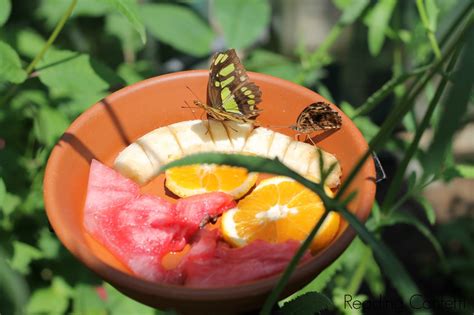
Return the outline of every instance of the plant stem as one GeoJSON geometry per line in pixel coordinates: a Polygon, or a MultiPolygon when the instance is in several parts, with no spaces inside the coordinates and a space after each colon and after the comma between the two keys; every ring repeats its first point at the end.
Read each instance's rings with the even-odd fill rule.
{"type": "Polygon", "coordinates": [[[435,36],[433,30],[430,26],[429,18],[428,17],[425,8],[424,1],[422,0],[417,0],[416,2],[418,11],[423,25],[427,33],[428,38],[431,46],[436,58],[439,59],[441,58],[441,52],[435,36]]]}
{"type": "MultiPolygon", "coordinates": [[[[394,201],[403,181],[404,176],[409,163],[415,154],[422,135],[429,125],[431,118],[448,83],[448,77],[444,75],[438,86],[436,92],[431,101],[425,113],[422,121],[415,134],[414,138],[406,152],[405,156],[398,167],[382,205],[382,211],[389,209],[394,201]]],[[[463,43],[460,43],[453,55],[446,69],[448,73],[452,71],[455,65],[463,43]]]]}
{"type": "Polygon", "coordinates": [[[412,104],[424,87],[434,75],[442,66],[447,59],[461,43],[472,25],[472,20],[469,21],[451,46],[449,46],[444,55],[434,64],[432,68],[418,84],[416,84],[416,88],[412,88],[413,92],[409,94],[407,93],[405,96],[392,111],[382,126],[378,134],[370,141],[368,149],[351,171],[347,178],[336,195],[335,199],[339,199],[347,189],[352,181],[363,166],[368,157],[371,156],[371,152],[373,151],[386,141],[390,136],[393,130],[399,122],[402,117],[410,110],[412,104]]]}
{"type": "Polygon", "coordinates": [[[354,115],[351,117],[354,118],[368,114],[370,112],[382,101],[399,85],[403,83],[408,79],[412,77],[423,73],[430,69],[431,65],[423,66],[408,73],[402,74],[399,76],[394,77],[388,81],[379,89],[375,92],[368,98],[366,102],[356,109],[354,115]]]}
{"type": "Polygon", "coordinates": [[[367,263],[369,258],[371,254],[370,247],[364,245],[364,248],[361,254],[361,259],[358,264],[357,268],[354,272],[352,276],[351,280],[346,290],[347,294],[355,295],[358,291],[361,284],[364,278],[367,268],[367,263]]]}
{"type": "MultiPolygon", "coordinates": [[[[25,71],[29,76],[33,71],[38,63],[43,58],[45,54],[52,45],[63,28],[65,24],[71,15],[78,1],[79,0],[72,0],[71,3],[55,27],[52,33],[45,44],[41,50],[34,58],[27,67],[25,71]]],[[[13,85],[5,95],[0,101],[0,107],[2,107],[15,93],[17,91],[18,85],[13,85]]]]}
{"type": "Polygon", "coordinates": [[[296,253],[292,258],[284,272],[278,282],[276,286],[272,291],[270,295],[266,300],[259,314],[266,315],[270,315],[272,310],[290,277],[292,273],[296,267],[299,261],[309,247],[312,241],[328,215],[330,211],[325,211],[315,226],[304,241],[296,253]]]}
{"type": "Polygon", "coordinates": [[[73,0],[55,27],[52,33],[45,44],[40,52],[36,56],[26,69],[28,75],[33,71],[38,62],[42,59],[44,55],[54,42],[67,21],[71,15],[76,5],[78,0],[73,0]]]}

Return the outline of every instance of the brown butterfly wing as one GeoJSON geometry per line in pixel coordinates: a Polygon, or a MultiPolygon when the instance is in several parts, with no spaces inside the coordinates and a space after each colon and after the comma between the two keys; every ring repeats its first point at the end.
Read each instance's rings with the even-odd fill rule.
{"type": "Polygon", "coordinates": [[[320,130],[324,130],[339,129],[342,124],[342,119],[338,112],[332,109],[329,104],[322,102],[318,102],[316,103],[312,103],[301,112],[297,119],[297,123],[296,128],[298,132],[308,133],[320,130]]]}

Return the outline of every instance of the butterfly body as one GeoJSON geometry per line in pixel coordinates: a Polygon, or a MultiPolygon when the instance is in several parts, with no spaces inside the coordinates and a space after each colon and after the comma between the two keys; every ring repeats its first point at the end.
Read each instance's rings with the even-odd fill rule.
{"type": "Polygon", "coordinates": [[[338,113],[338,112],[331,108],[329,104],[322,102],[317,102],[309,105],[302,111],[298,117],[295,125],[290,126],[290,128],[295,130],[298,132],[306,134],[321,130],[325,130],[340,129],[342,123],[342,119],[338,113]]]}
{"type": "Polygon", "coordinates": [[[261,102],[261,97],[262,93],[257,85],[249,80],[249,78],[234,49],[231,49],[224,52],[217,53],[213,56],[210,68],[207,93],[208,95],[209,105],[197,100],[193,101],[195,105],[204,109],[211,118],[218,120],[232,120],[238,122],[253,123],[260,112],[256,105],[261,102]]]}

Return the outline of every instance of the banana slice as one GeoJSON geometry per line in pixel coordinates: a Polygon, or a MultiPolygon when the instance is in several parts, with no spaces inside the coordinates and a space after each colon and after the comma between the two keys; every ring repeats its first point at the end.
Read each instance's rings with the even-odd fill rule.
{"type": "Polygon", "coordinates": [[[245,153],[250,153],[261,156],[268,157],[268,153],[274,136],[275,132],[266,128],[260,127],[253,130],[253,131],[247,139],[246,143],[242,151],[245,153]]]}
{"type": "Polygon", "coordinates": [[[148,157],[150,161],[154,168],[158,171],[161,165],[163,165],[173,160],[180,158],[184,154],[183,151],[177,142],[175,136],[171,131],[169,127],[165,126],[154,130],[145,135],[138,139],[136,143],[137,143],[141,146],[148,157]]]}
{"type": "Polygon", "coordinates": [[[185,121],[176,123],[168,126],[173,133],[176,139],[184,154],[187,155],[200,152],[206,152],[215,151],[215,146],[210,134],[210,132],[207,121],[199,120],[194,120],[190,121],[185,121]]]}
{"type": "Polygon", "coordinates": [[[304,176],[306,175],[311,161],[311,157],[314,156],[313,152],[317,149],[313,146],[302,142],[296,141],[292,141],[289,145],[285,154],[283,158],[283,163],[287,166],[301,175],[304,176]]]}
{"type": "MultiPolygon", "coordinates": [[[[323,151],[321,151],[322,155],[323,165],[323,170],[327,170],[335,163],[337,163],[335,167],[327,177],[326,180],[326,185],[332,188],[339,186],[340,183],[341,169],[340,165],[337,159],[333,154],[323,151]]],[[[307,173],[307,177],[311,180],[316,182],[320,182],[321,178],[320,165],[320,160],[318,150],[314,150],[313,154],[311,157],[307,173]]]]}
{"type": "MultiPolygon", "coordinates": [[[[316,147],[309,144],[293,140],[287,136],[263,127],[253,128],[253,124],[238,123],[230,121],[221,122],[213,120],[193,120],[175,123],[166,127],[159,128],[143,136],[121,152],[115,161],[115,167],[119,172],[141,184],[146,183],[157,175],[161,166],[185,155],[200,152],[222,152],[249,153],[270,158],[278,157],[283,163],[300,174],[318,183],[321,178],[319,163],[319,155],[316,147]]],[[[341,168],[335,156],[322,150],[324,166],[326,170],[334,163],[338,163],[326,180],[326,184],[331,188],[335,188],[340,184],[341,168]]]]}
{"type": "Polygon", "coordinates": [[[123,175],[141,184],[145,183],[151,178],[155,175],[156,169],[152,164],[146,153],[140,145],[136,143],[132,143],[121,152],[118,156],[115,161],[114,167],[118,171],[123,175]]]}
{"type": "Polygon", "coordinates": [[[215,149],[220,152],[231,152],[235,150],[230,139],[229,138],[226,128],[222,122],[212,119],[208,120],[211,136],[215,146],[215,149]]]}
{"type": "Polygon", "coordinates": [[[277,157],[280,161],[283,161],[285,155],[288,149],[288,147],[293,140],[290,137],[280,133],[276,132],[275,131],[272,142],[267,155],[268,158],[273,158],[277,157]]]}
{"type": "Polygon", "coordinates": [[[229,138],[232,144],[234,152],[241,152],[243,148],[246,143],[248,137],[253,129],[253,124],[239,123],[232,121],[224,121],[223,124],[225,127],[229,138]]]}

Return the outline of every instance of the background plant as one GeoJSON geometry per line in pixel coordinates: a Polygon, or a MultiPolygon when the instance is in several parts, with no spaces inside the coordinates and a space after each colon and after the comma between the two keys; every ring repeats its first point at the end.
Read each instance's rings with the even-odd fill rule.
{"type": "MultiPolygon", "coordinates": [[[[278,76],[312,88],[338,104],[357,124],[376,152],[394,156],[400,160],[386,185],[387,194],[379,194],[370,219],[364,228],[346,213],[346,219],[356,225],[363,242],[357,239],[343,255],[304,289],[279,304],[282,312],[314,313],[326,307],[341,313],[349,311],[341,304],[344,293],[358,295],[361,300],[374,298],[383,293],[405,302],[409,292],[430,290],[418,272],[404,268],[397,258],[404,254],[383,244],[385,235],[395,226],[410,225],[429,241],[438,258],[433,266],[421,265],[425,270],[424,278],[445,276],[453,285],[441,294],[468,299],[468,308],[472,306],[473,288],[472,217],[435,226],[436,214],[422,193],[430,184],[459,177],[473,178],[473,156],[456,161],[451,146],[453,137],[472,120],[473,61],[473,6],[471,1],[437,0],[398,1],[394,0],[335,0],[331,2],[338,10],[331,29],[320,44],[312,48],[303,41],[290,53],[282,53],[283,36],[277,20],[284,15],[285,1],[243,0],[185,1],[71,0],[12,1],[0,0],[0,313],[151,314],[159,312],[128,299],[94,276],[74,259],[60,244],[48,226],[42,198],[42,181],[47,158],[56,141],[72,120],[95,102],[116,89],[152,76],[178,70],[207,67],[208,59],[213,51],[235,46],[245,57],[244,62],[249,69],[278,76]],[[420,148],[420,140],[429,131],[434,134],[427,147],[420,148]],[[410,202],[422,206],[424,217],[410,210],[410,202]],[[350,32],[346,48],[336,50],[336,45],[350,32]],[[401,129],[412,135],[408,140],[396,136],[401,129]]],[[[344,211],[344,207],[328,200],[332,209],[344,211]]],[[[265,306],[264,312],[274,305],[274,294],[265,306]]]]}

